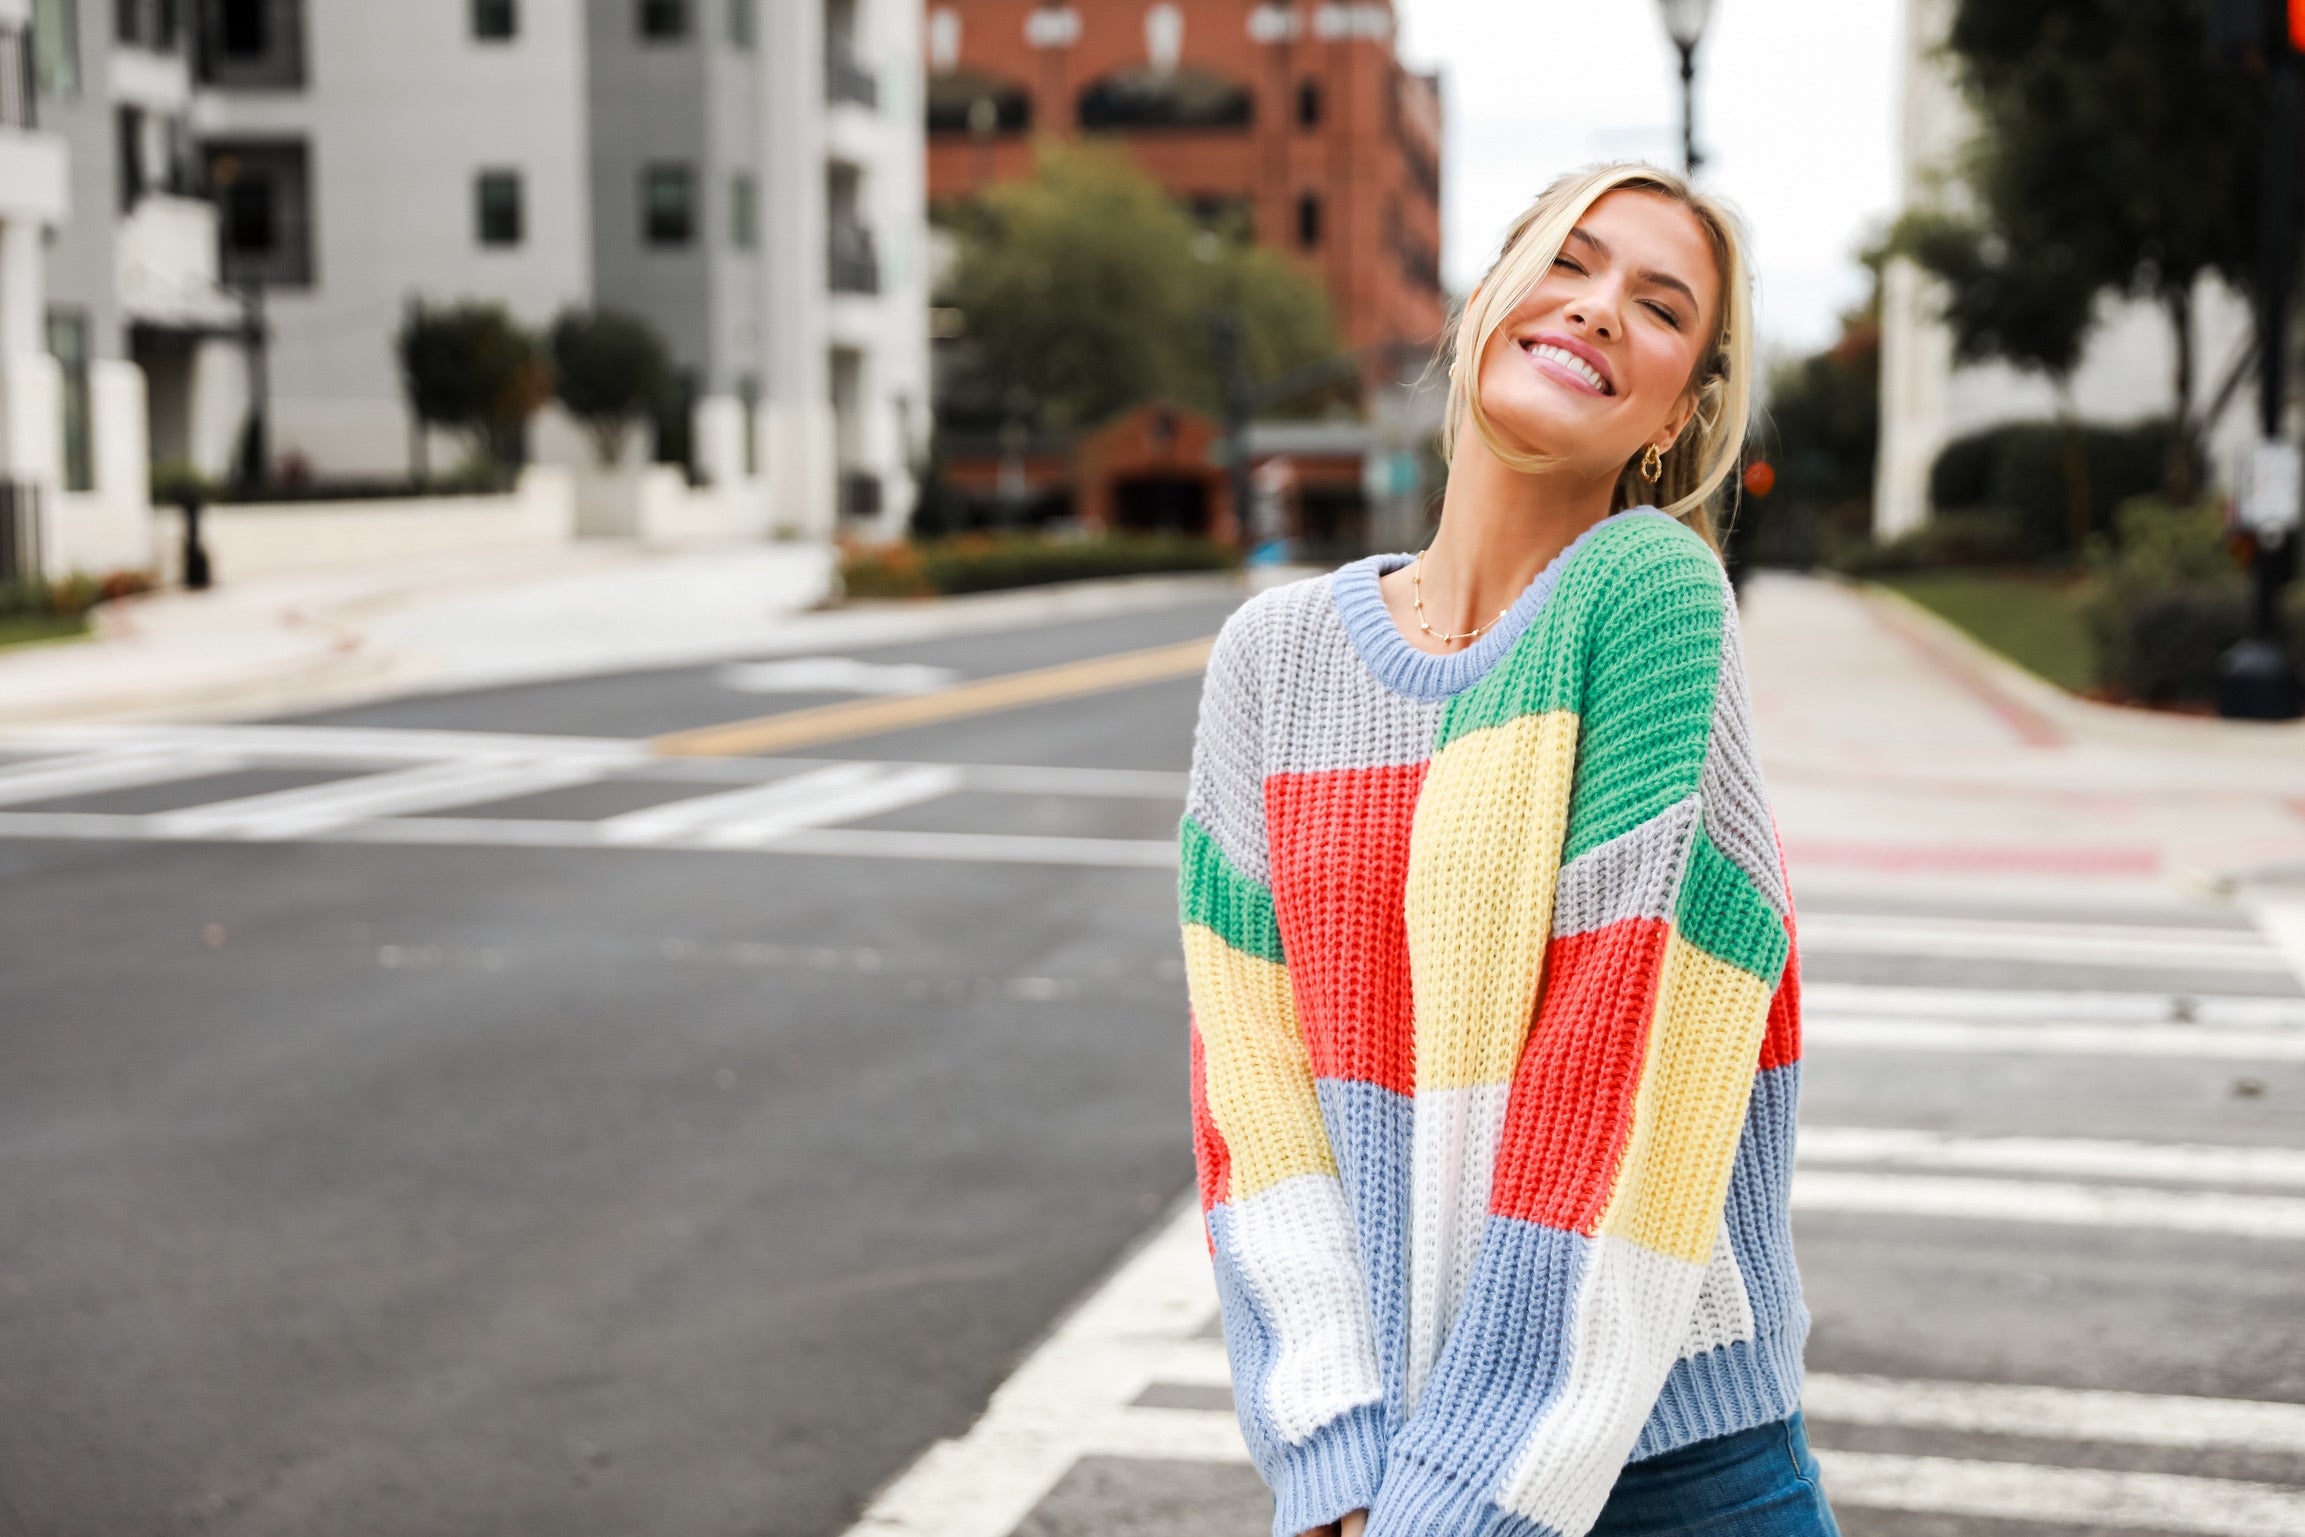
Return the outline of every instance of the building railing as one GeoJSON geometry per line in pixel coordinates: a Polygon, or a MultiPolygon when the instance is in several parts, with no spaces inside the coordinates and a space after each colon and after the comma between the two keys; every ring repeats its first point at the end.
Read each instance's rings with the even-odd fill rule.
{"type": "Polygon", "coordinates": [[[12,583],[42,574],[43,568],[41,543],[42,527],[40,490],[35,484],[0,479],[0,583],[12,583]]]}
{"type": "Polygon", "coordinates": [[[837,103],[846,102],[877,109],[879,102],[878,84],[875,75],[856,60],[846,48],[836,44],[828,47],[826,57],[826,91],[828,102],[837,103]]]}
{"type": "Polygon", "coordinates": [[[37,128],[37,68],[31,28],[22,24],[0,24],[0,125],[28,131],[37,128]]]}
{"type": "Polygon", "coordinates": [[[880,289],[880,271],[873,237],[870,231],[857,226],[835,223],[828,233],[828,287],[836,293],[877,294],[880,289]]]}

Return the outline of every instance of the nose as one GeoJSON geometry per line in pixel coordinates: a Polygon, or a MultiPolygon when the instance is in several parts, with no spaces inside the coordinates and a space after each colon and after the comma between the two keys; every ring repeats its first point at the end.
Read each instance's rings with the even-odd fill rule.
{"type": "Polygon", "coordinates": [[[1621,333],[1621,317],[1618,300],[1612,285],[1606,280],[1590,283],[1585,291],[1575,296],[1566,307],[1565,316],[1569,321],[1588,330],[1601,340],[1612,340],[1621,333]]]}

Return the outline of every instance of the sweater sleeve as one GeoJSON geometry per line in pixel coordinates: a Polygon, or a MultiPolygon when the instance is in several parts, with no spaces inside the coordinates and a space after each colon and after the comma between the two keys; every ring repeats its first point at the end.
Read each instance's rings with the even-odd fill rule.
{"type": "Polygon", "coordinates": [[[1699,1341],[1730,1255],[1721,1216],[1775,985],[1790,949],[1771,878],[1748,872],[1753,808],[1721,803],[1742,788],[1707,760],[1742,728],[1722,720],[1742,710],[1730,598],[1716,561],[1696,540],[1672,529],[1600,590],[1572,690],[1576,744],[1556,860],[1530,855],[1531,868],[1553,871],[1550,889],[1529,899],[1548,915],[1535,1006],[1514,1048],[1478,1238],[1447,1333],[1394,1440],[1368,1537],[1458,1537],[1495,1533],[1580,1537],[1592,1526],[1678,1358],[1721,1341],[1699,1341]]]}
{"type": "Polygon", "coordinates": [[[1242,1431],[1260,1473],[1273,1492],[1275,1537],[1290,1537],[1372,1503],[1381,1480],[1385,1431],[1374,1339],[1355,1235],[1294,1005],[1271,891],[1263,799],[1255,604],[1227,623],[1215,647],[1204,687],[1186,813],[1180,832],[1180,903],[1191,1018],[1191,1099],[1196,1165],[1242,1431]]]}

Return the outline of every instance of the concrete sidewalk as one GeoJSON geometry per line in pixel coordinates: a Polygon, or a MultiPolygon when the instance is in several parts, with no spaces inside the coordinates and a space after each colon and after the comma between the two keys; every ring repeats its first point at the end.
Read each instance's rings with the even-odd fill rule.
{"type": "Polygon", "coordinates": [[[541,559],[532,552],[434,558],[236,583],[206,593],[170,592],[104,606],[90,639],[0,651],[0,727],[101,722],[229,720],[330,708],[396,696],[904,641],[933,635],[1031,625],[1169,604],[1242,588],[1234,574],[1139,577],[932,600],[877,602],[819,611],[832,581],[833,551],[822,545],[752,544],[698,552],[659,553],[612,545],[580,545],[541,559]]]}
{"type": "Polygon", "coordinates": [[[2033,883],[2070,901],[2076,881],[2106,902],[2164,892],[2168,882],[2219,890],[2250,882],[2305,880],[2305,723],[2235,722],[2102,705],[2071,696],[1972,642],[1964,633],[1892,595],[1811,578],[1760,572],[1744,597],[1744,634],[1770,788],[1793,869],[1810,884],[1888,876],[1951,884],[1987,880],[2003,892],[2033,883]]]}

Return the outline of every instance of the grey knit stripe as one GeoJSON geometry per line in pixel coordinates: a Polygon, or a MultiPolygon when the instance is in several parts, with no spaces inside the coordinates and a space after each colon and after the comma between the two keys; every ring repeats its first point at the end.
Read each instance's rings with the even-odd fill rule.
{"type": "Polygon", "coordinates": [[[1685,855],[1699,817],[1699,800],[1694,794],[1639,825],[1585,852],[1562,867],[1555,895],[1551,933],[1556,938],[1592,932],[1627,918],[1670,919],[1685,855]]]}
{"type": "Polygon", "coordinates": [[[1736,602],[1733,593],[1724,599],[1724,626],[1714,718],[1700,782],[1706,832],[1713,842],[1750,880],[1781,917],[1790,910],[1753,727],[1751,701],[1742,656],[1736,602]]]}
{"type": "Polygon", "coordinates": [[[1366,667],[1332,596],[1333,576],[1272,590],[1267,633],[1268,658],[1289,685],[1272,699],[1268,713],[1269,773],[1307,773],[1421,763],[1430,757],[1444,700],[1408,698],[1384,686],[1366,667]]]}
{"type": "Polygon", "coordinates": [[[1274,591],[1253,597],[1225,621],[1214,645],[1203,686],[1185,809],[1241,873],[1270,886],[1270,864],[1263,791],[1265,768],[1260,679],[1267,676],[1290,677],[1282,659],[1265,655],[1266,612],[1274,591]]]}

